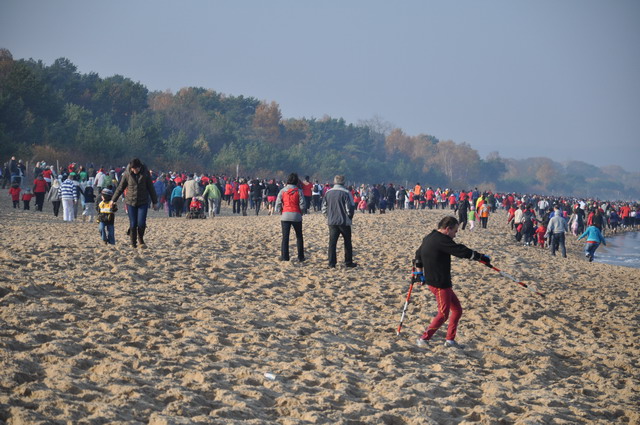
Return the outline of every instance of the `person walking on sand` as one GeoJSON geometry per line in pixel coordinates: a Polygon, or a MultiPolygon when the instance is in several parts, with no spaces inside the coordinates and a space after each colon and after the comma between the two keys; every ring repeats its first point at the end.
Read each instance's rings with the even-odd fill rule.
{"type": "Polygon", "coordinates": [[[439,222],[438,227],[424,238],[421,245],[416,252],[415,257],[416,273],[421,281],[427,284],[429,289],[436,297],[438,312],[417,342],[418,347],[426,347],[428,342],[435,333],[445,322],[449,318],[449,323],[445,343],[446,347],[465,348],[455,341],[458,324],[463,311],[460,303],[452,288],[451,269],[451,255],[461,258],[465,258],[483,262],[486,266],[491,267],[490,259],[487,255],[479,253],[453,241],[457,233],[459,226],[457,219],[451,216],[446,216],[439,222]]]}
{"type": "Polygon", "coordinates": [[[483,199],[479,204],[477,208],[477,215],[480,219],[481,227],[485,229],[487,228],[488,219],[490,214],[490,206],[487,201],[483,199]]]}
{"type": "Polygon", "coordinates": [[[60,188],[61,184],[59,178],[53,178],[51,186],[48,192],[47,191],[46,199],[52,203],[54,217],[58,217],[61,204],[60,193],[60,188]]]}
{"type": "Polygon", "coordinates": [[[463,199],[461,198],[457,205],[458,205],[458,219],[462,230],[465,230],[468,220],[468,214],[470,205],[466,198],[463,199]]]}
{"type": "Polygon", "coordinates": [[[170,196],[170,200],[175,217],[181,217],[182,215],[184,204],[184,199],[182,195],[183,191],[183,183],[180,179],[176,179],[177,184],[173,189],[170,196]]]}
{"type": "Polygon", "coordinates": [[[183,209],[185,205],[188,211],[192,198],[200,195],[200,191],[198,183],[195,179],[195,174],[190,174],[187,179],[183,186],[182,195],[184,200],[183,205],[183,209]]]}
{"type": "Polygon", "coordinates": [[[304,197],[304,201],[305,207],[303,213],[308,215],[311,205],[313,190],[313,185],[310,180],[310,176],[305,176],[304,180],[301,183],[301,185],[304,197]]]}
{"type": "Polygon", "coordinates": [[[35,203],[37,211],[43,211],[43,208],[45,197],[47,190],[47,183],[44,179],[43,174],[39,174],[34,181],[33,190],[35,197],[35,203]]]}
{"type": "Polygon", "coordinates": [[[75,183],[74,182],[73,176],[69,175],[65,181],[62,184],[60,188],[60,198],[62,202],[63,212],[63,221],[75,221],[74,205],[78,202],[78,195],[75,183]]]}
{"type": "Polygon", "coordinates": [[[103,189],[101,192],[101,202],[96,205],[96,209],[98,214],[99,231],[104,244],[108,244],[115,245],[115,213],[118,209],[116,204],[112,200],[112,191],[109,189],[103,189]]]}
{"type": "Polygon", "coordinates": [[[277,196],[275,207],[276,213],[281,213],[281,223],[282,233],[280,261],[289,261],[289,239],[291,226],[293,227],[296,234],[296,240],[298,260],[301,262],[305,261],[303,236],[302,227],[302,215],[306,205],[302,189],[298,189],[299,179],[297,173],[291,173],[288,177],[284,188],[280,190],[277,196]]]}
{"type": "Polygon", "coordinates": [[[144,235],[146,228],[146,221],[150,198],[152,203],[155,207],[158,201],[149,170],[137,157],[131,160],[122,176],[120,183],[113,194],[113,202],[116,203],[120,195],[126,190],[125,201],[129,218],[131,247],[136,248],[139,240],[141,249],[145,247],[144,235]]]}
{"type": "Polygon", "coordinates": [[[205,189],[202,196],[208,202],[209,210],[209,218],[215,217],[216,210],[221,198],[221,194],[218,186],[214,183],[213,179],[211,179],[205,189]]]}
{"type": "Polygon", "coordinates": [[[250,198],[252,203],[255,210],[255,216],[259,215],[259,212],[262,204],[262,200],[264,188],[259,179],[255,179],[251,180],[250,185],[250,198]]]}
{"type": "Polygon", "coordinates": [[[592,262],[594,257],[595,252],[601,243],[606,246],[606,242],[599,228],[595,224],[591,224],[585,231],[577,240],[580,240],[586,237],[585,251],[585,255],[588,259],[589,262],[592,262]]]}
{"type": "Polygon", "coordinates": [[[11,186],[9,190],[9,194],[11,197],[14,209],[19,208],[20,196],[22,190],[17,182],[12,182],[11,186]]]}
{"type": "Polygon", "coordinates": [[[276,183],[275,179],[271,179],[266,188],[267,200],[269,215],[272,215],[275,211],[275,203],[280,189],[276,183]]]}
{"type": "Polygon", "coordinates": [[[476,217],[476,213],[473,205],[471,203],[467,216],[467,220],[469,224],[469,231],[473,231],[474,227],[475,227],[476,217]]]}
{"type": "Polygon", "coordinates": [[[82,215],[82,222],[88,220],[90,224],[93,221],[94,217],[95,203],[96,197],[94,193],[92,185],[87,185],[84,190],[83,195],[85,203],[84,208],[82,215]]]}
{"type": "Polygon", "coordinates": [[[345,266],[350,269],[358,266],[353,261],[353,255],[351,226],[355,208],[353,198],[350,192],[344,186],[346,178],[342,175],[337,175],[334,179],[334,187],[327,191],[323,199],[322,212],[327,218],[327,222],[329,230],[328,266],[331,268],[336,268],[337,258],[336,250],[338,237],[343,235],[345,251],[345,266]]]}
{"type": "Polygon", "coordinates": [[[238,191],[240,203],[240,208],[243,216],[247,216],[247,211],[249,200],[250,187],[245,179],[241,177],[240,182],[238,187],[238,191]]]}
{"type": "Polygon", "coordinates": [[[551,247],[551,255],[554,256],[557,250],[561,250],[563,258],[567,258],[565,243],[565,233],[568,232],[568,226],[567,222],[563,217],[559,206],[554,206],[554,213],[548,224],[545,236],[549,242],[551,247]]]}

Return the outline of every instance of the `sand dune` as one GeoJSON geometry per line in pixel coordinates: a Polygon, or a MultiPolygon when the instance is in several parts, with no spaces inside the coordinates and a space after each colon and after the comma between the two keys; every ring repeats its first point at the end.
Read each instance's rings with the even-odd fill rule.
{"type": "Polygon", "coordinates": [[[305,215],[304,228],[307,262],[278,262],[280,230],[279,217],[230,216],[226,209],[222,216],[205,220],[170,219],[154,211],[150,216],[146,250],[132,250],[126,243],[127,220],[121,211],[116,218],[116,247],[103,247],[95,224],[65,222],[52,216],[49,204],[44,213],[14,210],[3,197],[0,207],[0,368],[0,421],[9,424],[112,424],[116,423],[167,424],[447,424],[640,424],[639,270],[585,262],[579,244],[569,237],[569,258],[551,257],[547,251],[515,244],[505,223],[507,213],[499,212],[489,219],[489,230],[461,231],[457,240],[492,256],[493,264],[526,282],[534,282],[547,295],[544,300],[478,263],[454,259],[454,286],[464,309],[457,339],[468,347],[461,351],[443,347],[444,331],[439,331],[425,350],[413,344],[435,311],[435,302],[426,288],[416,288],[400,338],[395,335],[406,293],[411,259],[422,238],[444,214],[440,211],[402,211],[380,215],[356,214],[354,229],[354,248],[358,269],[326,268],[327,229],[321,214],[305,215]]]}

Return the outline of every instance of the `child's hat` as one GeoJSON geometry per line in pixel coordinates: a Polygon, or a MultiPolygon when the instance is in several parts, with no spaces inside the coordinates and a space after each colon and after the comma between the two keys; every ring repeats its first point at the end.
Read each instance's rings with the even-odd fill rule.
{"type": "Polygon", "coordinates": [[[110,189],[106,188],[101,191],[101,193],[104,195],[111,196],[113,195],[113,191],[110,189]]]}

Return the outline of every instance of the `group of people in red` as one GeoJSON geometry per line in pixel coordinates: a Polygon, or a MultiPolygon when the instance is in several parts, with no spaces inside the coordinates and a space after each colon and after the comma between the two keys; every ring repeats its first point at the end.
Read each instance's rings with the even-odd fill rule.
{"type": "MultiPolygon", "coordinates": [[[[559,206],[560,213],[566,221],[568,230],[576,236],[594,222],[604,231],[609,229],[614,232],[621,226],[634,228],[640,216],[638,204],[506,193],[480,192],[476,187],[472,190],[456,190],[435,188],[417,183],[410,189],[390,183],[343,186],[353,198],[355,208],[361,212],[382,213],[396,209],[448,209],[456,214],[462,230],[469,224],[472,230],[476,221],[485,229],[490,215],[500,208],[508,211],[508,221],[516,232],[515,239],[527,245],[547,246],[551,240],[547,226],[554,213],[553,206],[559,206]]],[[[211,217],[220,214],[223,203],[232,208],[230,213],[246,216],[250,210],[257,216],[262,209],[269,215],[276,213],[276,204],[280,191],[286,186],[286,182],[273,179],[230,177],[225,175],[166,172],[148,171],[158,201],[156,208],[164,208],[168,216],[180,217],[190,211],[201,211],[211,217]]],[[[36,210],[43,211],[45,199],[51,201],[57,216],[60,188],[66,179],[72,179],[77,189],[76,199],[84,208],[88,197],[92,204],[92,192],[99,195],[104,188],[115,190],[128,166],[107,168],[71,163],[58,173],[57,168],[42,161],[35,164],[33,184],[27,184],[25,164],[13,158],[4,166],[2,178],[3,185],[10,183],[9,193],[15,208],[22,200],[24,209],[30,209],[30,201],[35,198],[36,210]]],[[[323,198],[333,185],[327,182],[323,184],[306,176],[296,184],[301,189],[302,214],[321,211],[323,198]]]]}

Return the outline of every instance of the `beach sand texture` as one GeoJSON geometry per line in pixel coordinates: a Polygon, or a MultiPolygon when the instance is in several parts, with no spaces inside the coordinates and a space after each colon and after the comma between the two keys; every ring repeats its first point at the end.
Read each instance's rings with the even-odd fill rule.
{"type": "MultiPolygon", "coordinates": [[[[476,262],[453,258],[454,287],[464,309],[457,340],[468,347],[462,351],[443,347],[445,328],[439,331],[426,349],[414,344],[436,310],[435,300],[426,288],[415,287],[401,336],[395,336],[408,287],[411,260],[421,240],[445,213],[441,211],[401,211],[372,215],[357,213],[353,226],[356,269],[326,268],[328,231],[322,214],[316,213],[303,217],[307,262],[279,262],[280,217],[231,216],[225,205],[222,216],[205,220],[168,219],[161,212],[150,212],[145,250],[129,248],[125,233],[129,223],[122,207],[116,218],[116,248],[102,245],[96,223],[65,223],[52,215],[49,203],[43,212],[13,210],[7,195],[0,202],[0,421],[9,424],[334,424],[640,424],[640,373],[639,304],[640,270],[585,262],[581,244],[568,237],[569,258],[551,257],[548,251],[516,244],[506,224],[506,212],[498,212],[489,219],[489,230],[460,231],[456,240],[491,256],[494,265],[526,282],[535,282],[547,298],[541,298],[476,262]]],[[[295,259],[295,239],[292,234],[291,249],[295,259]]],[[[344,254],[339,242],[338,259],[344,254]]]]}

